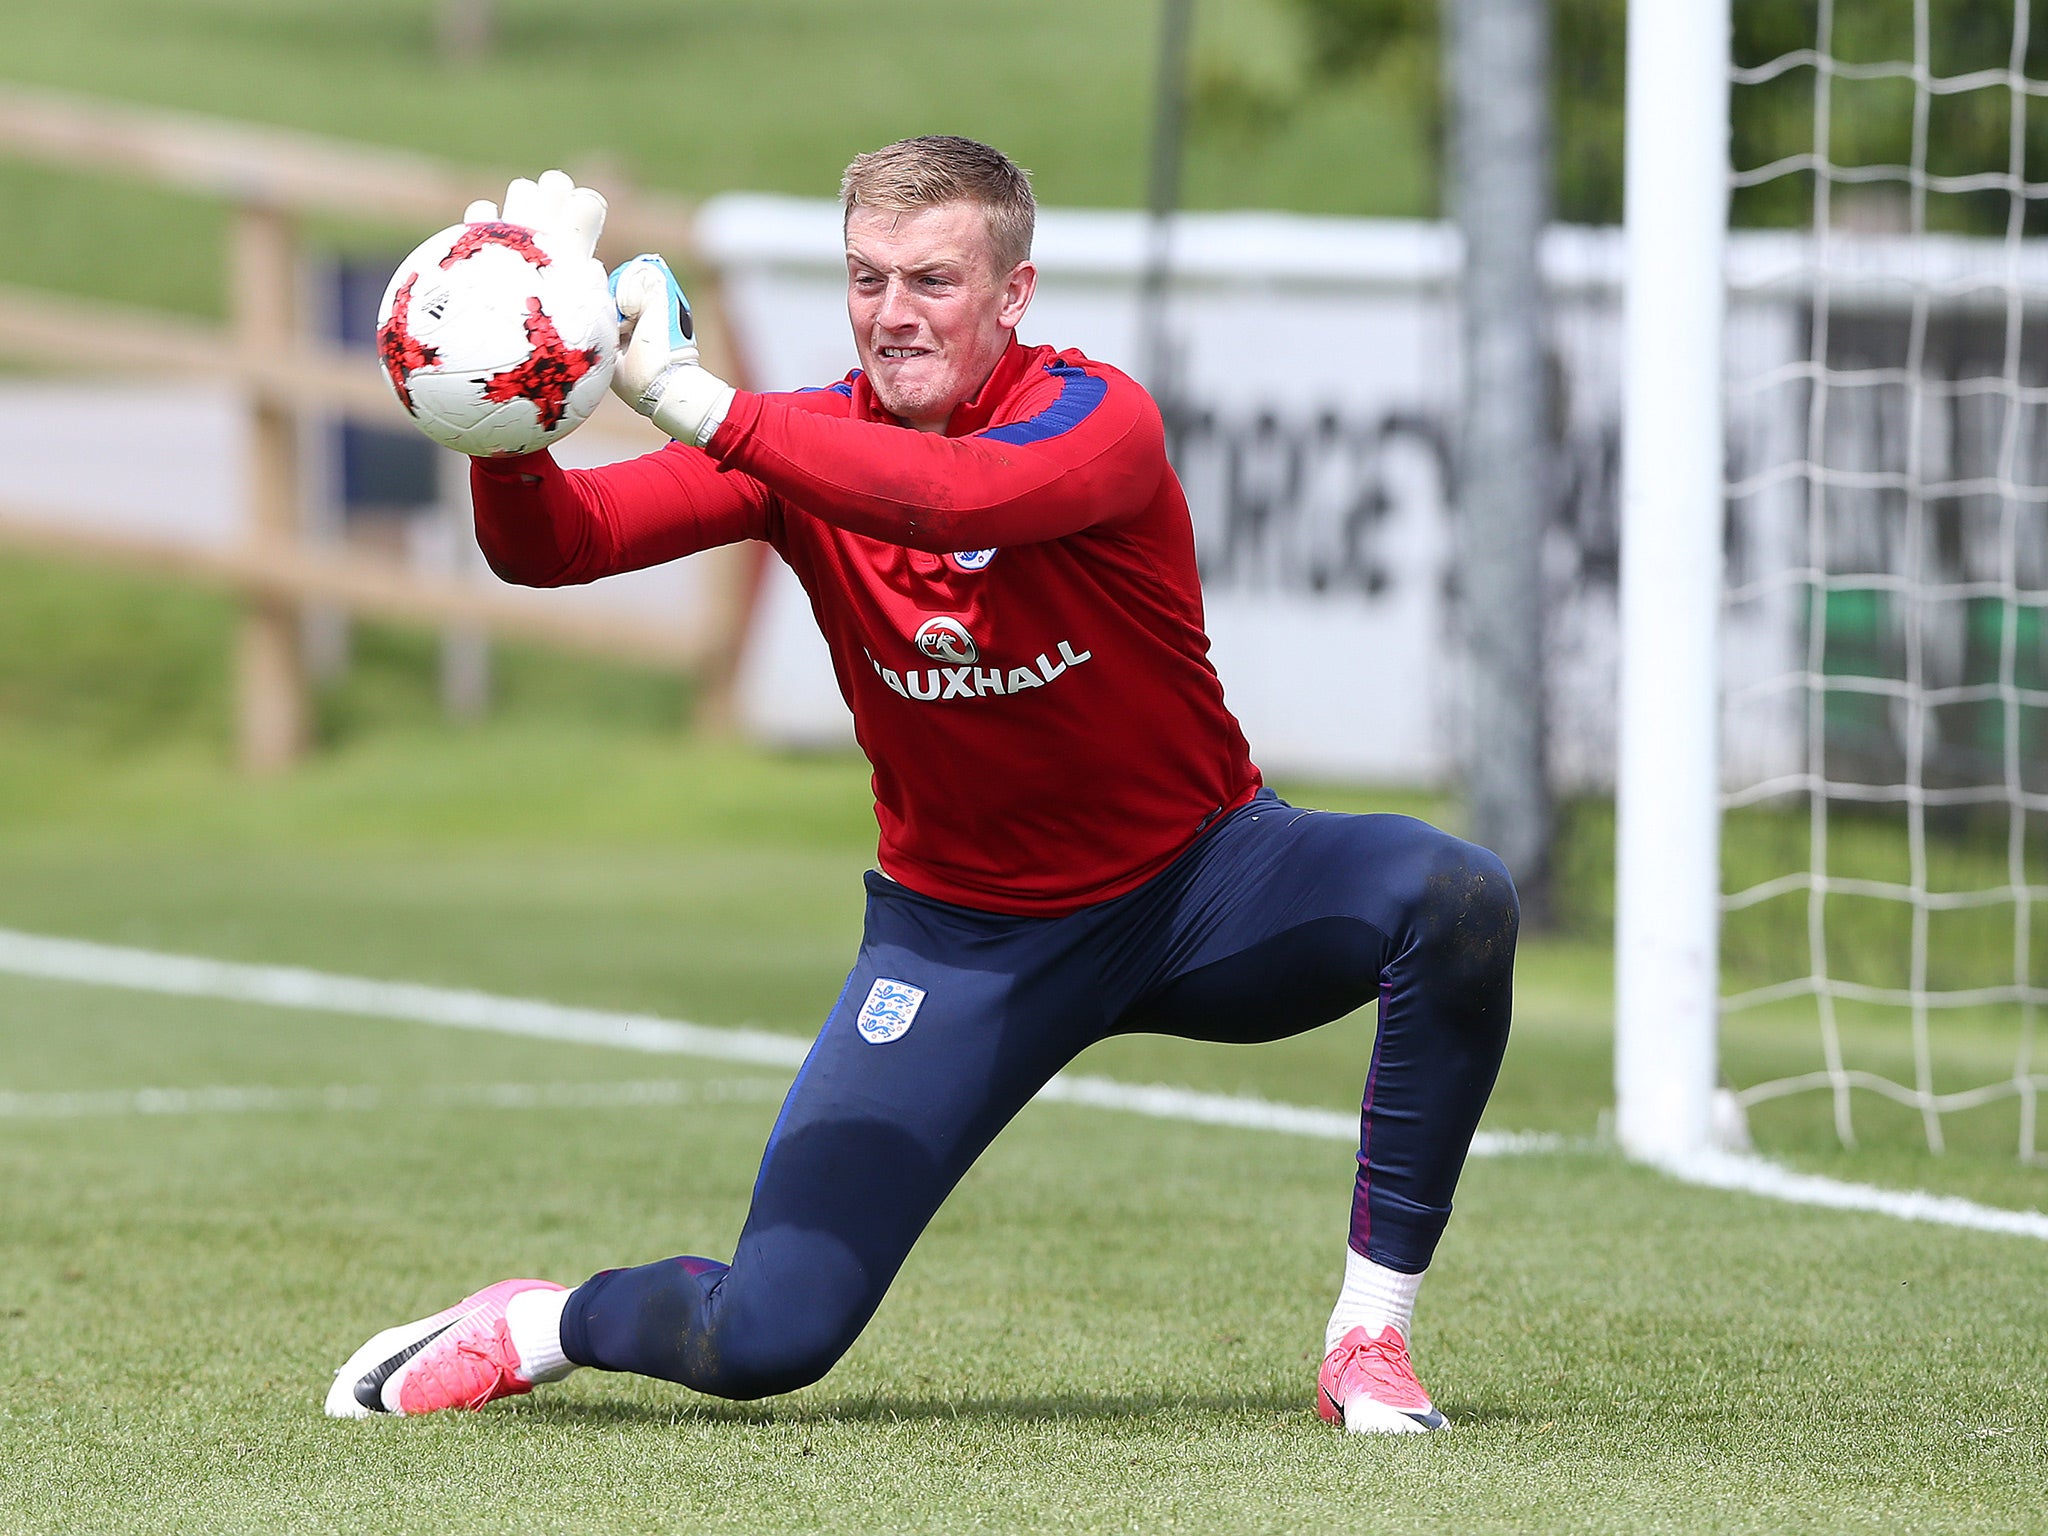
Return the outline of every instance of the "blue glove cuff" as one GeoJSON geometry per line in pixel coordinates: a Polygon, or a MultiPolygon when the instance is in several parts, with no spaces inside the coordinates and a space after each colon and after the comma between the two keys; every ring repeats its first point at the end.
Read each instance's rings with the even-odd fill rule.
{"type": "MultiPolygon", "coordinates": [[[[672,349],[680,349],[694,342],[694,323],[689,303],[664,258],[657,254],[644,253],[631,258],[610,273],[608,283],[615,307],[621,276],[640,265],[650,265],[658,270],[666,285],[669,310],[670,345],[672,349]]],[[[621,311],[619,318],[622,324],[625,318],[621,311]]]]}

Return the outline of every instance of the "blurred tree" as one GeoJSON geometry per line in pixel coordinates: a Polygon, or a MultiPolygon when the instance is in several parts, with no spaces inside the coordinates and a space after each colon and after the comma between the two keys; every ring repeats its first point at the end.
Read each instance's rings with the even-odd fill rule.
{"type": "MultiPolygon", "coordinates": [[[[1551,0],[1556,214],[1570,223],[1620,222],[1627,0],[1551,0]]],[[[1439,0],[1288,0],[1304,24],[1310,83],[1325,86],[1365,74],[1406,98],[1417,121],[1430,126],[1442,165],[1443,123],[1439,0]]],[[[1911,82],[1895,79],[1861,81],[1837,77],[1832,82],[1828,154],[1836,164],[1905,165],[1911,161],[1914,131],[1911,82]]],[[[2014,100],[2001,83],[1929,98],[1925,168],[1936,176],[2007,169],[2014,100]]],[[[1750,168],[1814,149],[1816,70],[1801,66],[1760,84],[1737,87],[1732,98],[1733,163],[1750,168]]],[[[2010,61],[2017,0],[1929,0],[1929,66],[1940,77],[2005,69],[2010,61]]],[[[1733,59],[1740,66],[1753,67],[1817,44],[1819,0],[1733,0],[1733,59]]],[[[1830,56],[1848,64],[1914,59],[1913,6],[1899,3],[1836,7],[1830,56]]],[[[1739,225],[1799,225],[1813,217],[1812,177],[1803,173],[1736,192],[1732,214],[1739,225]]],[[[1929,197],[1929,227],[1992,234],[2005,230],[2010,194],[1996,188],[1929,197]]],[[[1904,226],[1904,183],[1836,193],[1837,216],[1904,226]]],[[[2035,182],[2048,178],[2048,103],[2026,113],[2021,172],[2035,182]]],[[[2024,69],[2030,80],[2048,79],[2048,26],[2035,26],[2026,39],[2024,69]]],[[[2048,234],[2048,202],[2027,201],[2027,232],[2048,234]]],[[[1228,82],[1207,82],[1203,104],[1231,105],[1228,82]]]]}
{"type": "MultiPolygon", "coordinates": [[[[1551,0],[1554,159],[1553,196],[1555,216],[1569,222],[1618,222],[1622,176],[1622,115],[1626,0],[1551,0]]],[[[1366,73],[1406,100],[1417,121],[1428,125],[1441,168],[1446,142],[1443,96],[1444,71],[1439,62],[1442,0],[1289,0],[1305,24],[1310,78],[1323,86],[1366,73]]]]}

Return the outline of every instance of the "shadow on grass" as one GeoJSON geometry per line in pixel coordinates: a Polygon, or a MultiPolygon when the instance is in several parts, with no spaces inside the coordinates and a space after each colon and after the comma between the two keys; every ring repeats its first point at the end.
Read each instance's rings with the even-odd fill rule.
{"type": "Polygon", "coordinates": [[[1047,1420],[1139,1420],[1177,1409],[1217,1415],[1280,1412],[1302,1408],[1302,1399],[1291,1393],[1217,1393],[1194,1395],[1147,1392],[1139,1393],[1079,1393],[1001,1397],[882,1396],[825,1403],[789,1402],[736,1403],[691,1396],[670,1405],[640,1401],[533,1403],[524,1410],[531,1416],[568,1426],[585,1423],[593,1427],[664,1422],[709,1424],[726,1423],[754,1427],[811,1423],[858,1423],[986,1418],[1009,1422],[1047,1420]]]}
{"type": "MultiPolygon", "coordinates": [[[[727,1424],[750,1428],[982,1419],[1006,1423],[1068,1421],[1136,1423],[1174,1412],[1226,1418],[1247,1415],[1301,1417],[1305,1423],[1318,1423],[1310,1392],[1276,1391],[1176,1394],[1167,1392],[1085,1393],[983,1397],[880,1396],[827,1403],[732,1403],[690,1395],[672,1404],[625,1400],[612,1402],[535,1401],[521,1406],[523,1415],[564,1428],[665,1424],[674,1426],[727,1424]]],[[[1529,1413],[1509,1408],[1447,1402],[1440,1405],[1454,1425],[1489,1426],[1534,1422],[1529,1413]]]]}

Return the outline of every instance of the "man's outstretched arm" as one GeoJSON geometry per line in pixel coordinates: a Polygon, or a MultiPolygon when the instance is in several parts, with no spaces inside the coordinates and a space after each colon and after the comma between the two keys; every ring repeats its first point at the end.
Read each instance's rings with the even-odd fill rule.
{"type": "Polygon", "coordinates": [[[947,437],[813,412],[780,397],[736,392],[706,452],[730,469],[738,469],[822,520],[873,538],[937,553],[1038,542],[1059,538],[1136,513],[1149,504],[1165,471],[1164,437],[1158,411],[1138,387],[1118,374],[1063,368],[1045,405],[1031,420],[964,437],[947,437]]]}
{"type": "Polygon", "coordinates": [[[1113,369],[1065,363],[1050,366],[1029,393],[1028,415],[968,436],[947,437],[819,411],[795,397],[740,392],[702,367],[689,304],[662,258],[643,254],[612,273],[613,290],[626,330],[612,387],[626,402],[678,441],[752,477],[819,520],[869,537],[936,553],[1052,540],[1134,514],[1148,505],[1166,472],[1163,425],[1156,406],[1137,384],[1113,369]]]}
{"type": "Polygon", "coordinates": [[[594,470],[564,470],[545,452],[520,457],[472,460],[471,485],[478,543],[493,571],[506,581],[531,586],[571,585],[667,562],[714,546],[768,536],[770,498],[765,488],[741,474],[722,474],[699,453],[673,447],[594,470]]]}

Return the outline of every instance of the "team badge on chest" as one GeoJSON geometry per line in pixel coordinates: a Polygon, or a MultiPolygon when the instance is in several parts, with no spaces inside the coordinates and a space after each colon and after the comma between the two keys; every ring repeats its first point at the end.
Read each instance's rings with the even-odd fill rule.
{"type": "Polygon", "coordinates": [[[857,1019],[857,1030],[867,1042],[879,1044],[897,1040],[909,1030],[926,995],[925,989],[894,979],[878,978],[872,985],[857,1019]]]}
{"type": "Polygon", "coordinates": [[[986,568],[997,555],[998,550],[993,548],[967,551],[949,554],[945,557],[957,570],[969,573],[978,572],[986,568]]]}

